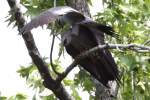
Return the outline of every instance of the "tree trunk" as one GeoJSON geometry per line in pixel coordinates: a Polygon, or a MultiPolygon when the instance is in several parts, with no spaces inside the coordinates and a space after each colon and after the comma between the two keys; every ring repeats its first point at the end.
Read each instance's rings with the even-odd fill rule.
{"type": "MultiPolygon", "coordinates": [[[[113,100],[111,99],[116,98],[118,91],[118,83],[117,85],[116,81],[112,82],[109,82],[110,89],[109,89],[105,87],[94,78],[93,77],[93,81],[95,85],[96,90],[95,93],[95,100],[113,100]]],[[[90,11],[88,5],[87,0],[65,0],[67,5],[72,7],[73,8],[77,9],[79,11],[85,15],[91,17],[90,11]]]]}
{"type": "MultiPolygon", "coordinates": [[[[37,47],[36,47],[34,39],[32,34],[31,33],[31,32],[26,33],[28,34],[22,34],[22,37],[24,40],[30,56],[32,58],[32,62],[33,61],[42,77],[44,86],[49,89],[52,90],[52,91],[59,100],[72,100],[72,98],[61,83],[59,83],[55,80],[52,77],[49,71],[48,66],[41,56],[39,52],[37,47]]],[[[15,21],[17,25],[19,31],[22,27],[23,27],[25,23],[25,19],[24,18],[16,1],[17,0],[7,0],[8,3],[11,9],[12,18],[15,18],[15,21]]]]}
{"type": "Polygon", "coordinates": [[[79,11],[83,13],[85,15],[91,17],[90,11],[88,5],[87,0],[65,0],[67,5],[72,7],[73,8],[74,8],[79,11]]]}

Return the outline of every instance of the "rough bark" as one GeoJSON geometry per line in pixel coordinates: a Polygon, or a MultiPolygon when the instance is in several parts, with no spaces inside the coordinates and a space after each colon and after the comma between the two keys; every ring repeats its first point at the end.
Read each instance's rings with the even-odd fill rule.
{"type": "Polygon", "coordinates": [[[91,17],[90,12],[88,5],[87,0],[64,0],[66,1],[66,5],[71,6],[71,7],[76,9],[81,12],[85,15],[91,17]]]}
{"type": "MultiPolygon", "coordinates": [[[[48,66],[44,61],[41,56],[35,44],[33,36],[30,31],[26,34],[22,35],[23,40],[24,39],[26,46],[28,50],[29,55],[31,56],[32,60],[37,67],[38,70],[41,75],[41,78],[42,76],[44,86],[49,89],[53,91],[52,92],[56,95],[55,96],[61,100],[72,100],[71,96],[68,94],[63,86],[60,82],[58,82],[52,78],[49,72],[48,66]]],[[[13,18],[15,18],[16,24],[17,22],[18,30],[19,30],[23,27],[25,23],[25,19],[23,17],[19,7],[17,3],[16,4],[16,0],[7,0],[9,5],[11,9],[11,13],[13,18]]]]}
{"type": "MultiPolygon", "coordinates": [[[[117,84],[114,84],[117,82],[110,82],[110,89],[109,89],[105,87],[95,79],[93,77],[93,81],[95,85],[96,90],[95,93],[95,99],[98,100],[111,100],[115,97],[117,96],[118,88],[117,84]]],[[[83,13],[85,15],[91,17],[90,11],[88,5],[87,0],[65,0],[67,5],[72,7],[83,13]]]]}

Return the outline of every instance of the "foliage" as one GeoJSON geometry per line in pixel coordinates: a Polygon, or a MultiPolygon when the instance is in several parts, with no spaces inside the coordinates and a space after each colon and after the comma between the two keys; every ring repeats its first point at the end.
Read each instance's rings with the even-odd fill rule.
{"type": "MultiPolygon", "coordinates": [[[[120,43],[127,44],[134,43],[143,44],[144,46],[145,41],[150,39],[150,33],[149,35],[150,30],[149,28],[150,8],[149,9],[150,4],[149,0],[103,0],[104,4],[103,3],[104,9],[104,10],[96,15],[94,17],[97,22],[107,24],[113,26],[113,27],[120,37],[120,40],[115,39],[107,36],[106,37],[107,42],[112,43],[120,43]]],[[[112,51],[115,56],[116,61],[121,71],[122,77],[122,84],[119,90],[118,96],[118,100],[131,100],[129,99],[134,98],[137,100],[149,100],[150,98],[150,62],[150,53],[139,53],[131,51],[128,51],[124,52],[120,50],[112,50],[112,51]]],[[[38,72],[34,64],[32,64],[26,67],[22,65],[18,72],[19,73],[21,77],[25,78],[27,82],[27,85],[35,90],[35,95],[32,100],[37,100],[35,99],[39,98],[43,100],[54,100],[55,98],[53,93],[45,88],[43,85],[42,81],[38,72]],[[46,91],[46,96],[45,94],[46,91]]],[[[93,93],[95,90],[92,80],[88,73],[87,73],[81,69],[78,74],[74,75],[74,80],[68,78],[68,76],[64,81],[63,79],[63,84],[70,89],[72,96],[77,100],[81,100],[82,98],[78,91],[82,88],[82,91],[86,91],[90,94],[89,99],[93,100],[93,93]]],[[[21,4],[27,8],[27,12],[24,14],[27,16],[35,16],[44,10],[45,10],[53,6],[53,4],[54,0],[21,0],[21,4]]],[[[61,66],[60,61],[57,60],[53,63],[58,66],[55,68],[61,72],[63,70],[61,66]]],[[[26,96],[19,94],[15,96],[9,98],[23,98],[21,99],[15,99],[18,100],[25,100],[26,96]]],[[[64,0],[56,0],[57,2],[56,1],[57,6],[64,5],[64,0]]],[[[12,100],[2,96],[0,99],[5,100],[12,100]]],[[[51,70],[50,70],[54,78],[55,78],[56,74],[51,70]]],[[[88,0],[90,4],[91,1],[92,0],[88,0]]],[[[148,47],[150,44],[147,44],[148,47]]]]}
{"type": "MultiPolygon", "coordinates": [[[[54,6],[53,2],[55,1],[53,0],[19,0],[21,1],[21,5],[22,3],[27,9],[26,15],[29,16],[35,16],[41,12],[45,10],[54,6]]],[[[56,2],[57,6],[61,6],[64,5],[64,0],[56,0],[56,2]]]]}
{"type": "MultiPolygon", "coordinates": [[[[150,10],[149,5],[150,7],[150,2],[148,2],[148,0],[112,0],[114,1],[108,0],[110,1],[105,1],[105,8],[103,12],[97,14],[95,17],[98,22],[102,22],[106,24],[112,25],[119,35],[120,35],[121,41],[116,41],[112,39],[109,39],[109,42],[120,43],[126,44],[135,43],[142,44],[144,45],[145,41],[150,39],[150,36],[149,31],[150,33],[149,24],[150,10]]],[[[114,56],[115,54],[120,69],[123,69],[123,73],[122,80],[123,86],[120,88],[118,96],[119,100],[128,100],[132,98],[136,99],[137,100],[146,100],[150,99],[149,93],[150,93],[150,68],[150,63],[149,61],[150,57],[150,53],[138,53],[131,51],[122,52],[114,51],[114,56]]]]}
{"type": "Polygon", "coordinates": [[[10,97],[0,96],[0,100],[27,100],[27,96],[23,94],[19,93],[15,95],[10,97]]]}

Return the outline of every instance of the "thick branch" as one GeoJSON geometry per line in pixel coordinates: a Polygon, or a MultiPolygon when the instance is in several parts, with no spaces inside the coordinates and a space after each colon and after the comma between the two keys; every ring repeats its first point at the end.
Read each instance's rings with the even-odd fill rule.
{"type": "MultiPolygon", "coordinates": [[[[53,92],[56,96],[58,98],[61,100],[71,100],[71,96],[67,93],[65,89],[62,85],[62,84],[57,82],[53,79],[52,78],[49,72],[48,66],[43,60],[35,44],[34,39],[31,33],[31,32],[26,33],[28,34],[23,34],[22,36],[24,40],[30,56],[31,56],[32,59],[35,65],[37,66],[38,70],[42,77],[43,78],[45,87],[53,91],[53,92]]],[[[18,27],[18,31],[19,30],[24,26],[25,20],[23,17],[19,7],[17,6],[16,1],[17,0],[7,0],[9,5],[11,9],[11,13],[13,17],[14,17],[18,27]]]]}

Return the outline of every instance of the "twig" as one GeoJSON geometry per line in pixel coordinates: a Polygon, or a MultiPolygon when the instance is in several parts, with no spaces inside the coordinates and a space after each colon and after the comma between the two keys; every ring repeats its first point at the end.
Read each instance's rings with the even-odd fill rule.
{"type": "Polygon", "coordinates": [[[66,69],[66,70],[57,77],[56,81],[60,83],[69,73],[78,63],[77,59],[76,61],[75,59],[66,69]]]}
{"type": "Polygon", "coordinates": [[[54,44],[55,38],[56,37],[54,33],[54,32],[53,28],[51,33],[53,36],[52,37],[52,41],[50,53],[50,64],[52,68],[53,71],[58,75],[60,75],[60,73],[56,71],[55,66],[53,63],[53,56],[52,58],[54,44]]]}
{"type": "Polygon", "coordinates": [[[117,46],[119,48],[123,50],[127,49],[132,50],[136,52],[139,52],[140,53],[142,51],[142,52],[150,52],[150,47],[149,46],[139,45],[139,44],[115,44],[115,45],[114,44],[110,44],[108,46],[109,49],[116,49],[117,46]],[[115,46],[116,45],[116,46],[115,46]]]}
{"type": "MultiPolygon", "coordinates": [[[[51,29],[51,34],[53,35],[52,38],[52,43],[50,53],[50,64],[52,68],[52,69],[54,72],[55,73],[58,75],[60,75],[59,71],[58,73],[56,69],[55,70],[55,65],[53,63],[53,55],[52,57],[53,51],[54,43],[56,35],[55,36],[54,27],[55,23],[53,23],[52,28],[54,29],[51,29]]],[[[53,5],[55,8],[56,6],[56,0],[54,0],[53,5]]]]}
{"type": "Polygon", "coordinates": [[[150,43],[150,38],[149,40],[145,41],[143,45],[146,45],[150,43]]]}

